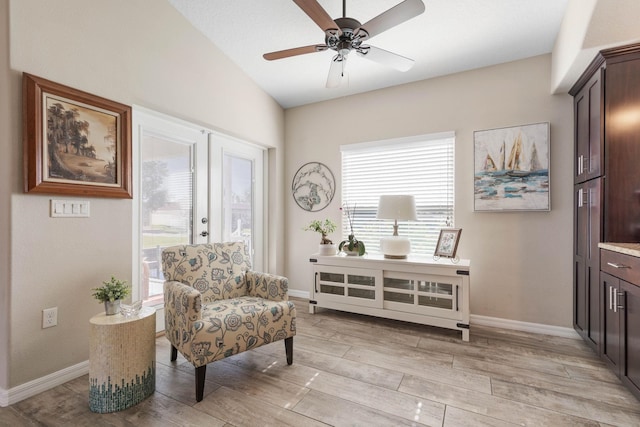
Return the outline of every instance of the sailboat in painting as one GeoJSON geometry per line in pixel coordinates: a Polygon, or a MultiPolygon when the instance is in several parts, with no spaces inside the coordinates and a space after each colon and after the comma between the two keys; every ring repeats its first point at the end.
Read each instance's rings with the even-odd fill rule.
{"type": "Polygon", "coordinates": [[[507,165],[507,169],[506,174],[512,177],[524,177],[528,176],[533,172],[541,170],[542,168],[539,158],[535,142],[532,145],[528,170],[522,168],[523,164],[523,147],[521,134],[518,134],[518,136],[514,142],[507,165]]]}

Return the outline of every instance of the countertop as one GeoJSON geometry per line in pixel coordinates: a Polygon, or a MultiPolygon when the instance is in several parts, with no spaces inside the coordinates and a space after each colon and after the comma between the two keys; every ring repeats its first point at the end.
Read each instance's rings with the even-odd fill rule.
{"type": "Polygon", "coordinates": [[[640,257],[640,243],[612,243],[606,242],[608,243],[599,243],[598,246],[599,248],[608,250],[629,255],[637,257],[640,257]]]}

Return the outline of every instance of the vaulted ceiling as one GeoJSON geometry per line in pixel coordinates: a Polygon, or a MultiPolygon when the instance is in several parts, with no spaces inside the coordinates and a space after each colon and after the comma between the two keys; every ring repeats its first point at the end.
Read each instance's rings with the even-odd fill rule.
{"type": "MultiPolygon", "coordinates": [[[[169,2],[282,106],[287,108],[497,64],[539,55],[551,52],[569,0],[423,0],[426,8],[425,12],[367,40],[366,44],[413,59],[415,63],[409,71],[402,72],[351,53],[348,57],[346,75],[339,87],[329,89],[325,87],[331,62],[336,53],[330,50],[271,61],[263,59],[263,53],[326,42],[324,32],[293,0],[169,0],[169,2]]],[[[398,4],[402,0],[346,0],[346,15],[364,23],[398,4]]],[[[343,2],[336,0],[317,0],[333,19],[343,17],[343,2]]]]}

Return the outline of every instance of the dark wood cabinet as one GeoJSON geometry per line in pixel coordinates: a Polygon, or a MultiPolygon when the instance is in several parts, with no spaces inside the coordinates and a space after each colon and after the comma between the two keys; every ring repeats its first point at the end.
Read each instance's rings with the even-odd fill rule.
{"type": "Polygon", "coordinates": [[[640,399],[640,258],[605,250],[602,250],[602,258],[600,288],[601,296],[604,303],[602,309],[602,358],[630,390],[640,399]]]}
{"type": "Polygon", "coordinates": [[[640,258],[636,258],[638,265],[634,268],[616,268],[618,261],[612,260],[611,251],[598,251],[598,242],[627,243],[640,242],[640,43],[601,51],[569,92],[574,98],[575,141],[574,174],[574,292],[573,311],[574,328],[584,339],[620,377],[623,382],[640,398],[640,287],[640,258]]]}
{"type": "Polygon", "coordinates": [[[640,242],[640,70],[640,53],[616,58],[606,69],[606,90],[605,113],[606,118],[605,133],[605,155],[606,159],[605,190],[604,239],[608,242],[640,242]]]}

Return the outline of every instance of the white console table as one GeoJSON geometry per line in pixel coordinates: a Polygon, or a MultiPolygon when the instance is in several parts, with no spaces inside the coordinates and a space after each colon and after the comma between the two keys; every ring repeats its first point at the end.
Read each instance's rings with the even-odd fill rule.
{"type": "Polygon", "coordinates": [[[410,256],[405,260],[385,259],[382,255],[348,256],[344,255],[326,256],[315,254],[310,257],[313,268],[313,283],[310,302],[310,313],[315,313],[316,307],[321,307],[452,329],[461,331],[463,341],[469,341],[469,327],[470,261],[462,259],[455,263],[448,259],[440,259],[435,261],[430,257],[410,256]]]}

